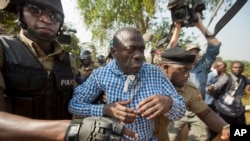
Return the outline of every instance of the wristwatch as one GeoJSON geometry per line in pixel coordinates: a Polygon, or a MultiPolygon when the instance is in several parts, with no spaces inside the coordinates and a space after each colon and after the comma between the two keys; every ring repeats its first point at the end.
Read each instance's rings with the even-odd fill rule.
{"type": "Polygon", "coordinates": [[[78,141],[78,134],[82,123],[82,119],[73,119],[67,129],[65,137],[65,141],[78,141]]]}

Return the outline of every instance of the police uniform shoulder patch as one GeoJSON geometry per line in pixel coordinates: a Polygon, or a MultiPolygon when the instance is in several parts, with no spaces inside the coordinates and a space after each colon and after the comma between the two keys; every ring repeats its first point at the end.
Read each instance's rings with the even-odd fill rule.
{"type": "Polygon", "coordinates": [[[194,84],[190,82],[186,82],[186,84],[184,85],[186,85],[190,88],[192,88],[196,90],[197,90],[197,88],[194,84]]]}
{"type": "Polygon", "coordinates": [[[189,82],[187,82],[186,85],[190,88],[192,88],[192,90],[196,91],[200,94],[197,95],[197,99],[200,100],[202,100],[202,94],[201,93],[193,83],[189,82]]]}

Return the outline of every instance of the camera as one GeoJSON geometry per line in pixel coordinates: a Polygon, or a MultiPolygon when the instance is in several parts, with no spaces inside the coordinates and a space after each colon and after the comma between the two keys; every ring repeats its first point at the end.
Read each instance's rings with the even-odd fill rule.
{"type": "Polygon", "coordinates": [[[72,37],[71,36],[69,33],[77,33],[77,30],[73,29],[66,29],[68,30],[63,29],[61,31],[60,29],[58,36],[57,35],[57,40],[62,44],[67,44],[67,45],[71,44],[72,41],[71,40],[72,37]]]}
{"type": "Polygon", "coordinates": [[[198,22],[198,18],[196,14],[196,13],[200,13],[202,17],[202,11],[205,10],[205,4],[203,0],[169,0],[167,7],[171,12],[171,14],[172,22],[176,22],[181,24],[182,28],[184,26],[190,27],[188,26],[192,26],[192,24],[198,22]]]}

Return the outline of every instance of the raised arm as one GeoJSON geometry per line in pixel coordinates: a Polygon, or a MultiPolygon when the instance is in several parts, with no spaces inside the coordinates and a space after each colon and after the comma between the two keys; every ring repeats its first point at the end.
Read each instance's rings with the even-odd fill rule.
{"type": "Polygon", "coordinates": [[[206,37],[206,33],[208,35],[212,35],[212,34],[204,25],[202,21],[201,16],[198,12],[197,14],[198,18],[198,21],[195,25],[201,32],[206,39],[209,45],[210,44],[214,46],[219,46],[220,44],[220,43],[216,37],[212,38],[210,38],[206,37]]]}
{"type": "Polygon", "coordinates": [[[181,24],[179,23],[174,23],[174,29],[173,34],[169,43],[169,48],[176,47],[178,43],[180,31],[181,31],[181,24]]]}

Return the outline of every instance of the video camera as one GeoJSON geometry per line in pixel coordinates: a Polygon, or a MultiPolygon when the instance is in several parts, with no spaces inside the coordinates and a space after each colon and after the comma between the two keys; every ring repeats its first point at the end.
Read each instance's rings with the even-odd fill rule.
{"type": "Polygon", "coordinates": [[[192,26],[192,24],[198,22],[198,18],[196,14],[196,13],[200,13],[202,17],[202,11],[205,10],[205,5],[203,0],[169,0],[167,7],[171,12],[172,22],[176,22],[181,24],[182,28],[184,26],[190,27],[188,26],[192,26]]]}
{"type": "Polygon", "coordinates": [[[70,31],[72,33],[77,33],[77,30],[73,29],[66,29],[68,30],[62,29],[64,30],[60,30],[59,35],[58,33],[57,40],[62,44],[69,44],[67,45],[71,44],[71,38],[72,38],[70,34],[69,35],[70,31]]]}

